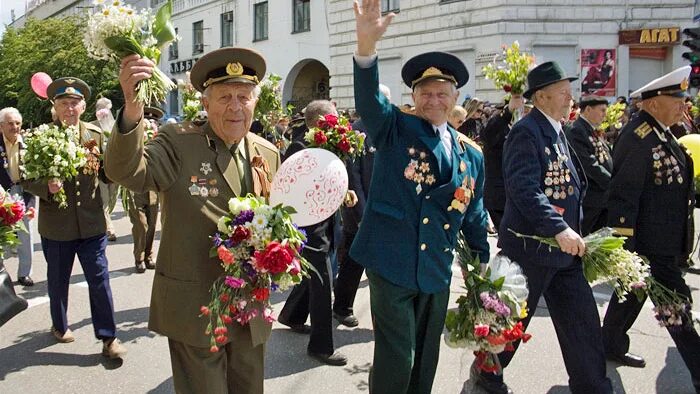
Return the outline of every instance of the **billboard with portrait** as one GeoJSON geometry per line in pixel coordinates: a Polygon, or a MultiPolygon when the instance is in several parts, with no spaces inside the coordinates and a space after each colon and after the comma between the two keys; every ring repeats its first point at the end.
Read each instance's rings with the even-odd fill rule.
{"type": "Polygon", "coordinates": [[[581,96],[593,95],[607,97],[612,97],[616,96],[616,49],[581,49],[581,96]]]}

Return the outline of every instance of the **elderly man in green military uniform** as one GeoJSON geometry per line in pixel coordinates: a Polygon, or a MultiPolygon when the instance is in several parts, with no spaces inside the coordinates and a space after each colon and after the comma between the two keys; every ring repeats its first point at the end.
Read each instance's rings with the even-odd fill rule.
{"type": "MultiPolygon", "coordinates": [[[[155,264],[153,260],[152,249],[155,233],[159,208],[158,193],[154,191],[146,191],[142,193],[130,192],[129,194],[128,211],[130,220],[132,224],[133,250],[135,261],[135,268],[137,273],[143,273],[148,269],[155,269],[155,264]]],[[[164,113],[160,108],[152,106],[144,107],[144,117],[147,123],[145,127],[151,131],[144,133],[144,141],[147,142],[157,134],[158,120],[161,119],[164,113]]]]}
{"type": "Polygon", "coordinates": [[[262,393],[264,376],[264,344],[270,333],[271,326],[258,317],[245,326],[234,323],[228,326],[230,342],[220,346],[220,351],[210,352],[209,336],[205,334],[207,320],[198,317],[200,306],[209,303],[209,287],[223,272],[216,258],[209,258],[210,236],[216,232],[217,220],[227,212],[229,199],[251,193],[258,195],[268,195],[271,180],[280,163],[279,153],[271,143],[249,132],[260,89],[258,85],[265,73],[265,61],[259,53],[249,49],[228,47],[211,52],[200,59],[191,70],[191,79],[195,88],[203,93],[202,102],[208,113],[208,122],[199,127],[190,123],[168,125],[160,129],[157,137],[144,146],[143,137],[145,123],[143,116],[144,106],[135,101],[135,88],[139,82],[151,76],[154,66],[150,60],[133,55],[123,58],[119,77],[125,98],[125,106],[118,116],[115,130],[108,145],[105,161],[107,176],[135,192],[154,191],[160,192],[163,223],[150,309],[149,328],[168,337],[175,390],[179,393],[262,393]]]}
{"type": "MultiPolygon", "coordinates": [[[[107,242],[106,227],[98,181],[98,171],[81,171],[72,180],[24,181],[25,189],[40,198],[38,231],[41,236],[42,249],[47,263],[47,277],[51,316],[53,325],[51,330],[56,340],[62,343],[74,342],[74,337],[68,326],[67,315],[69,281],[76,253],[83,269],[89,288],[90,304],[95,336],[103,341],[103,355],[112,358],[120,358],[127,351],[116,338],[116,330],[107,259],[105,253],[107,242]],[[60,208],[58,203],[49,197],[62,189],[66,190],[67,208],[60,208]]],[[[77,78],[59,78],[48,86],[47,93],[54,103],[57,124],[64,126],[78,126],[80,134],[80,144],[101,149],[104,136],[98,127],[80,120],[80,116],[84,113],[90,93],[89,85],[77,78]]]]}

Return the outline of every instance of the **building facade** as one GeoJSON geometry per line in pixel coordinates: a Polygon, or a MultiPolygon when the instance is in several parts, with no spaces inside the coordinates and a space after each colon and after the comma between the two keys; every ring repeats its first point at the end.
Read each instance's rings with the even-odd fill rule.
{"type": "MultiPolygon", "coordinates": [[[[682,29],[693,25],[693,0],[448,0],[382,0],[383,11],[392,11],[397,14],[378,47],[380,80],[392,89],[392,97],[397,104],[411,103],[410,90],[402,84],[400,73],[402,64],[416,54],[431,51],[444,51],[456,54],[466,65],[470,74],[469,82],[461,91],[460,101],[469,96],[499,102],[506,92],[497,91],[491,81],[485,79],[481,69],[501,52],[500,46],[518,40],[522,50],[534,54],[537,63],[552,60],[559,62],[568,74],[579,76],[579,81],[573,83],[574,95],[599,94],[610,97],[625,96],[652,79],[688,63],[682,57],[682,29]]],[[[329,5],[332,95],[340,107],[353,107],[352,55],[356,45],[354,15],[350,2],[343,0],[329,0],[329,5]]]]}

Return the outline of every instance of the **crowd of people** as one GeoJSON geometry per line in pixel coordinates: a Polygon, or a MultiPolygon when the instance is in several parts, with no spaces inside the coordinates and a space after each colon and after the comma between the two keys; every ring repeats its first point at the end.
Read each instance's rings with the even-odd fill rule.
{"type": "MultiPolygon", "coordinates": [[[[620,303],[614,294],[602,325],[591,289],[582,272],[581,257],[587,249],[582,237],[605,226],[628,238],[625,247],[648,258],[655,279],[693,302],[683,274],[692,247],[694,194],[692,160],[675,139],[680,135],[698,132],[686,98],[688,66],[654,80],[633,93],[621,123],[601,130],[609,100],[591,95],[573,100],[570,77],[554,62],[541,63],[527,74],[527,90],[496,106],[473,97],[458,106],[459,89],[467,83],[470,72],[457,57],[440,51],[413,56],[402,68],[402,80],[412,91],[413,105],[393,106],[390,90],[379,82],[377,45],[394,15],[380,13],[379,0],[365,0],[354,4],[357,27],[357,47],[353,57],[356,109],[350,115],[354,129],[366,132],[365,155],[346,164],[350,189],[337,215],[303,229],[308,237],[302,254],[317,272],[294,287],[279,314],[279,322],[298,334],[309,335],[307,355],[327,365],[344,366],[348,358],[334,349],[332,319],[351,328],[359,324],[352,307],[363,272],[368,277],[375,347],[369,385],[371,393],[431,393],[449,297],[456,241],[461,236],[484,265],[491,259],[487,233],[497,233],[500,252],[519,264],[528,280],[530,314],[522,321],[525,329],[544,296],[559,340],[572,393],[612,393],[612,384],[606,376],[605,359],[634,367],[645,367],[644,357],[630,353],[627,333],[644,303],[632,296],[620,303]],[[511,231],[557,239],[558,249],[540,247],[537,241],[518,238],[511,231]]],[[[81,121],[91,89],[77,77],[57,78],[48,88],[57,124],[78,126],[81,143],[95,140],[104,160],[99,172],[81,173],[71,180],[23,180],[21,172],[21,114],[14,108],[0,110],[1,151],[4,162],[0,183],[30,205],[39,197],[38,230],[46,263],[53,337],[60,343],[74,342],[66,312],[70,274],[76,254],[88,282],[94,335],[102,341],[103,356],[122,358],[127,349],[118,341],[105,247],[115,236],[109,218],[117,184],[129,191],[123,201],[133,225],[135,271],[155,269],[148,328],[167,337],[176,392],[263,393],[265,344],[272,326],[259,315],[246,324],[229,323],[227,340],[211,351],[205,320],[198,318],[199,307],[208,303],[211,285],[222,271],[210,253],[210,239],[231,198],[249,193],[267,198],[273,176],[286,158],[308,147],[303,135],[324,115],[339,114],[331,100],[313,100],[297,118],[279,120],[275,135],[289,137],[284,143],[252,133],[254,112],[266,68],[264,57],[253,49],[225,47],[200,57],[191,71],[191,83],[201,94],[208,121],[158,125],[164,112],[135,100],[135,86],[152,75],[155,63],[133,54],[121,60],[119,79],[126,105],[114,116],[109,101],[99,100],[94,124],[81,121]],[[156,262],[152,250],[158,211],[162,211],[162,233],[156,262]],[[65,210],[49,197],[63,189],[68,199],[65,210]]],[[[692,324],[682,330],[668,330],[689,370],[696,390],[700,393],[700,339],[692,324]]],[[[511,393],[503,375],[474,368],[476,383],[489,393],[511,393]]],[[[31,229],[19,249],[19,284],[31,287],[31,229]]],[[[498,354],[501,366],[506,369],[518,346],[498,354]]]]}

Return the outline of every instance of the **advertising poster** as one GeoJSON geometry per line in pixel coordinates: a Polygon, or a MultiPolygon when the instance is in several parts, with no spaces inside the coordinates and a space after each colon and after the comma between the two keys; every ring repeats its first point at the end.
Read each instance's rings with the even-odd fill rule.
{"type": "Polygon", "coordinates": [[[581,91],[583,96],[593,95],[607,97],[614,97],[616,94],[616,49],[581,49],[581,91]]]}

